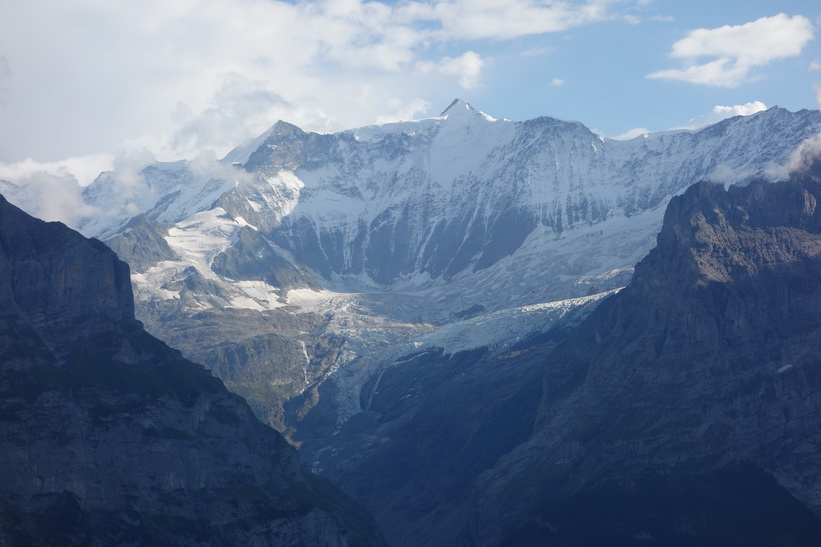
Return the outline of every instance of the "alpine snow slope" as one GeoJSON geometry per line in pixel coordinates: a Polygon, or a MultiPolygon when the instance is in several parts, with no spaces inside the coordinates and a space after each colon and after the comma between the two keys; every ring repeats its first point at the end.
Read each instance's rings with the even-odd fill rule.
{"type": "MultiPolygon", "coordinates": [[[[543,117],[523,122],[492,118],[457,99],[438,117],[323,134],[306,132],[281,120],[261,136],[229,153],[216,167],[196,162],[155,163],[128,177],[105,172],[84,192],[85,201],[97,211],[78,225],[83,233],[106,241],[131,266],[138,315],[147,329],[206,365],[252,403],[257,414],[298,441],[310,426],[331,434],[368,405],[361,388],[373,389],[384,370],[408,361],[403,357],[437,347],[447,355],[483,348],[497,353],[521,340],[583,317],[608,292],[628,284],[634,264],[653,247],[667,201],[702,179],[744,184],[783,164],[800,143],[821,130],[821,112],[792,112],[776,107],[749,117],[735,117],[701,130],[649,134],[625,142],[600,137],[581,124],[543,117]]],[[[303,454],[310,462],[333,451],[333,438],[303,454]]]]}

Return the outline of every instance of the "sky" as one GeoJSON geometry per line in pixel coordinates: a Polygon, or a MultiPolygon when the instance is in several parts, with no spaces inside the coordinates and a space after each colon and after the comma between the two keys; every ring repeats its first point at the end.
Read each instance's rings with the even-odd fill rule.
{"type": "Polygon", "coordinates": [[[150,161],[220,157],[282,118],[307,130],[326,132],[379,123],[437,116],[458,96],[492,117],[524,121],[542,115],[581,122],[602,136],[626,138],[650,131],[700,127],[733,115],[748,114],[777,105],[791,110],[816,109],[821,98],[821,4],[815,0],[744,1],[666,0],[418,0],[414,1],[282,0],[27,0],[0,4],[0,178],[38,186],[43,196],[60,196],[60,187],[88,185],[101,170],[134,169],[150,161]]]}

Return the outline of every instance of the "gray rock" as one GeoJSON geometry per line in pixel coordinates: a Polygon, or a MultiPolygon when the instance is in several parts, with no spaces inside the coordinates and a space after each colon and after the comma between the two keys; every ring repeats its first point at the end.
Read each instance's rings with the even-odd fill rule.
{"type": "Polygon", "coordinates": [[[265,239],[258,231],[244,226],[238,232],[236,242],[230,247],[213,258],[211,268],[216,274],[236,280],[261,280],[284,291],[294,288],[308,288],[314,290],[320,290],[320,285],[310,272],[302,268],[293,265],[281,256],[265,239]]]}
{"type": "Polygon", "coordinates": [[[116,236],[106,240],[106,244],[120,256],[127,257],[130,267],[135,271],[143,272],[165,260],[174,260],[178,258],[176,254],[168,245],[160,231],[161,227],[150,221],[146,216],[141,214],[134,217],[120,230],[116,236]]]}

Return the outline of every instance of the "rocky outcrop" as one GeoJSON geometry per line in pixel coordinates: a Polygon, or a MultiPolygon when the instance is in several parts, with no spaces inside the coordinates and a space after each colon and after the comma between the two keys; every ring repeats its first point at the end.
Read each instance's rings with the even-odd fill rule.
{"type": "Polygon", "coordinates": [[[220,380],[145,332],[134,317],[128,266],[101,242],[86,239],[62,225],[35,220],[0,198],[0,439],[0,545],[102,545],[125,544],[178,545],[327,545],[382,544],[367,516],[325,481],[302,471],[296,452],[280,435],[257,420],[243,400],[227,391],[220,380]]]}
{"type": "MultiPolygon", "coordinates": [[[[36,230],[30,229],[34,221],[3,198],[1,202],[3,213],[0,222],[0,259],[0,277],[3,281],[0,291],[0,305],[3,311],[3,328],[30,333],[19,338],[5,337],[1,343],[7,352],[19,344],[30,344],[34,347],[44,346],[59,359],[67,345],[80,343],[84,337],[93,333],[110,331],[123,321],[133,321],[134,311],[129,268],[101,242],[87,239],[57,223],[39,223],[36,230]]],[[[33,363],[26,360],[28,356],[24,351],[17,366],[15,357],[3,359],[4,368],[26,368],[33,363]]]]}
{"type": "MultiPolygon", "coordinates": [[[[282,432],[286,429],[283,420],[284,404],[301,393],[331,371],[338,358],[340,344],[336,339],[319,336],[328,319],[320,314],[293,314],[276,310],[262,314],[241,310],[224,310],[220,313],[203,310],[190,318],[184,330],[170,329],[165,330],[166,341],[175,348],[185,344],[187,357],[206,366],[223,381],[230,390],[243,396],[260,419],[282,432]]],[[[161,308],[150,312],[161,316],[168,311],[161,308]]]]}
{"type": "Polygon", "coordinates": [[[162,261],[174,260],[179,258],[169,246],[165,240],[162,233],[157,225],[152,223],[146,216],[141,214],[131,219],[115,237],[107,240],[106,244],[120,256],[128,257],[129,265],[135,271],[145,271],[162,261]]]}
{"type": "Polygon", "coordinates": [[[544,393],[535,434],[484,477],[474,527],[465,535],[480,544],[589,543],[724,544],[728,543],[812,545],[821,539],[821,468],[817,448],[821,442],[821,261],[821,184],[811,178],[776,184],[761,182],[742,188],[700,183],[670,202],[656,248],[636,268],[634,279],[626,289],[602,303],[573,335],[545,360],[544,393]]]}
{"type": "Polygon", "coordinates": [[[266,240],[259,232],[245,226],[237,232],[236,240],[232,246],[215,256],[211,264],[211,270],[220,275],[235,280],[261,280],[272,286],[277,287],[284,291],[296,288],[307,288],[313,290],[320,290],[321,286],[310,272],[302,268],[293,265],[281,256],[266,240]]]}

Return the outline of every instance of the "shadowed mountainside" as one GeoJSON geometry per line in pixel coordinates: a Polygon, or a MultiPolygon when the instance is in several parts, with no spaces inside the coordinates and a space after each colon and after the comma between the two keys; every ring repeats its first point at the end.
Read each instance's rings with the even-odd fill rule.
{"type": "Polygon", "coordinates": [[[670,202],[656,248],[638,264],[632,284],[594,310],[582,326],[545,359],[544,393],[535,431],[530,440],[500,460],[493,472],[485,474],[474,493],[475,513],[471,525],[463,530],[463,544],[498,545],[554,544],[559,545],[613,544],[704,545],[817,545],[821,536],[821,459],[821,312],[821,183],[810,177],[777,184],[758,182],[743,188],[700,183],[670,202]]]}
{"type": "Polygon", "coordinates": [[[88,239],[58,223],[46,223],[32,218],[0,198],[0,545],[101,545],[124,544],[181,545],[362,545],[383,543],[367,515],[327,482],[302,470],[295,450],[275,431],[259,422],[242,399],[227,391],[220,380],[153,337],[135,320],[128,266],[101,242],[88,239]]]}

